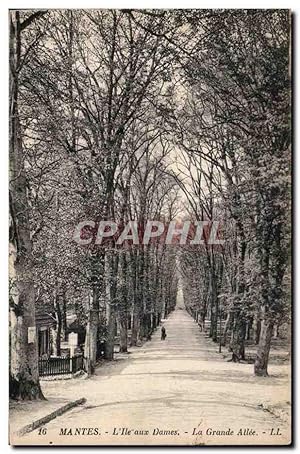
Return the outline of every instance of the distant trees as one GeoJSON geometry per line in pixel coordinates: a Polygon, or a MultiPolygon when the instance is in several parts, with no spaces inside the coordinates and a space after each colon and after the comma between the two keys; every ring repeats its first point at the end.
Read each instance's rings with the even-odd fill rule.
{"type": "MultiPolygon", "coordinates": [[[[163,111],[158,111],[156,104],[166,96],[164,81],[170,85],[170,66],[172,56],[159,37],[154,37],[143,23],[137,26],[131,15],[121,11],[52,11],[34,13],[34,20],[44,16],[43,28],[38,21],[28,20],[22,44],[17,42],[12,31],[11,67],[24,51],[19,104],[21,112],[20,160],[26,174],[27,212],[27,232],[33,260],[23,265],[32,271],[32,284],[26,290],[37,294],[32,301],[52,300],[56,314],[57,326],[54,349],[60,355],[60,343],[66,327],[66,310],[71,309],[85,320],[87,332],[85,351],[91,373],[95,366],[99,330],[106,333],[106,359],[113,359],[116,320],[119,324],[122,341],[121,350],[127,350],[127,324],[132,312],[138,313],[138,320],[133,316],[133,344],[150,333],[159,322],[163,309],[167,313],[174,304],[175,293],[160,296],[162,303],[152,302],[152,292],[162,292],[164,275],[160,265],[169,252],[156,250],[155,255],[148,247],[143,251],[116,251],[114,241],[107,248],[92,247],[82,248],[73,242],[73,232],[78,222],[87,219],[92,219],[96,222],[107,219],[122,221],[138,214],[140,222],[145,222],[145,203],[135,191],[137,186],[142,192],[144,181],[138,181],[138,173],[144,173],[152,188],[152,212],[159,217],[163,208],[163,199],[170,196],[166,191],[156,196],[156,177],[167,178],[159,169],[165,156],[162,140],[163,111]],[[106,330],[102,329],[99,314],[104,311],[106,319],[106,330]],[[153,142],[163,151],[154,151],[153,142]],[[143,287],[142,280],[148,283],[143,287]],[[152,282],[152,273],[156,281],[152,282]]],[[[170,264],[169,286],[175,281],[174,270],[170,264]]],[[[12,174],[12,198],[18,193],[12,174]]],[[[12,144],[10,160],[14,163],[14,149],[12,144]]],[[[35,327],[33,311],[29,325],[35,327]]],[[[17,90],[12,83],[12,100],[17,90]]],[[[144,193],[148,205],[151,195],[144,193]]],[[[18,68],[12,77],[20,77],[18,68]]],[[[19,355],[13,343],[13,354],[19,355]]],[[[37,375],[37,357],[34,362],[37,375]]],[[[12,20],[20,16],[12,14],[12,20]]]]}
{"type": "Polygon", "coordinates": [[[55,352],[59,355],[61,339],[66,338],[66,313],[71,310],[86,327],[85,353],[91,374],[95,367],[99,338],[106,338],[105,359],[113,359],[116,324],[120,335],[120,351],[127,352],[129,325],[131,329],[131,345],[135,345],[143,338],[149,338],[161,319],[175,307],[180,268],[186,305],[203,320],[210,315],[212,339],[217,340],[220,311],[226,319],[222,342],[227,340],[227,332],[232,326],[230,344],[234,360],[243,360],[245,339],[250,325],[255,327],[259,345],[255,368],[256,375],[266,375],[272,328],[286,318],[289,311],[289,193],[290,189],[289,58],[289,17],[286,11],[116,10],[51,10],[11,13],[10,62],[11,260],[12,264],[11,319],[11,361],[12,397],[41,397],[38,380],[36,343],[27,343],[28,327],[35,327],[34,308],[36,301],[52,301],[56,315],[55,352]],[[204,246],[179,248],[158,243],[120,248],[112,237],[103,248],[94,243],[80,247],[72,238],[78,222],[112,220],[122,226],[135,219],[142,231],[148,219],[161,220],[167,224],[182,212],[195,222],[221,220],[225,244],[221,247],[211,247],[204,236],[204,246]]]}
{"type": "MultiPolygon", "coordinates": [[[[186,104],[182,111],[180,133],[183,151],[190,156],[196,155],[202,158],[202,173],[207,173],[206,166],[214,164],[215,168],[209,179],[216,192],[215,199],[222,202],[221,216],[234,221],[233,237],[227,241],[225,266],[231,278],[231,289],[227,287],[226,295],[233,301],[228,307],[233,325],[232,350],[234,360],[244,359],[244,343],[247,325],[255,320],[260,326],[259,342],[254,370],[256,375],[266,375],[270,345],[274,324],[285,316],[288,309],[284,301],[283,280],[289,273],[290,213],[290,149],[291,143],[289,118],[290,110],[289,34],[290,20],[288,11],[223,11],[212,14],[213,19],[206,20],[200,32],[201,38],[195,48],[194,58],[186,64],[185,71],[188,90],[192,91],[192,96],[187,96],[186,104]]],[[[203,197],[207,199],[207,188],[203,197]]],[[[219,298],[223,292],[220,287],[219,298]]]]}

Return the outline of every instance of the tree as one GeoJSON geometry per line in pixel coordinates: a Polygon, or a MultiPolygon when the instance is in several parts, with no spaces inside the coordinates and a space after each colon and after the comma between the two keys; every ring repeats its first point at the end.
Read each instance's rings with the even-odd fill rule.
{"type": "MultiPolygon", "coordinates": [[[[190,123],[184,123],[184,148],[190,153],[197,153],[211,163],[207,150],[214,149],[213,162],[222,172],[232,195],[229,207],[236,224],[238,233],[238,267],[237,296],[234,300],[233,307],[238,336],[232,341],[237,357],[243,357],[243,344],[245,336],[245,324],[250,317],[249,308],[249,295],[245,280],[245,259],[248,227],[252,242],[251,252],[257,267],[256,281],[259,290],[254,297],[258,299],[257,309],[262,320],[262,327],[255,366],[255,374],[266,375],[269,352],[274,323],[282,311],[282,281],[288,261],[289,234],[284,221],[287,207],[284,201],[288,200],[289,173],[288,160],[290,145],[290,138],[288,122],[289,112],[289,17],[287,11],[267,11],[261,15],[256,11],[222,11],[212,13],[214,20],[203,18],[193,56],[184,68],[188,85],[193,90],[194,99],[198,101],[199,116],[190,116],[190,123]],[[280,243],[282,252],[277,252],[280,243]]],[[[197,29],[197,25],[191,23],[192,27],[197,29]]]]}
{"type": "Polygon", "coordinates": [[[37,345],[35,321],[35,299],[31,267],[32,255],[32,243],[29,219],[29,206],[27,189],[28,185],[24,165],[24,151],[19,108],[20,74],[30,55],[31,48],[39,38],[38,33],[33,43],[27,46],[22,40],[24,33],[33,21],[37,21],[46,13],[40,12],[22,14],[18,11],[10,12],[10,139],[9,143],[10,149],[10,214],[11,218],[10,235],[11,268],[10,273],[11,282],[10,305],[10,343],[11,347],[10,368],[10,397],[17,399],[34,399],[43,398],[39,383],[39,378],[37,356],[37,345]]]}

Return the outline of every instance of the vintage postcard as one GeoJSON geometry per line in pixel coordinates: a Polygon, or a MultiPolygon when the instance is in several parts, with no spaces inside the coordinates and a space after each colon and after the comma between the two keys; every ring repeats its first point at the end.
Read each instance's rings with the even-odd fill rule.
{"type": "Polygon", "coordinates": [[[292,368],[291,201],[291,12],[283,9],[40,9],[9,10],[9,41],[10,279],[9,320],[10,445],[109,445],[173,446],[290,445],[292,441],[292,414],[291,375],[292,368]]]}

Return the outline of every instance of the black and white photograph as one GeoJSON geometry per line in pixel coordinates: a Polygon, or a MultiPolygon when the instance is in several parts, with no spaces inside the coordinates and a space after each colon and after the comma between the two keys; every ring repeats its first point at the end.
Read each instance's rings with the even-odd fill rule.
{"type": "Polygon", "coordinates": [[[293,12],[288,9],[215,8],[207,9],[129,8],[84,8],[22,8],[8,11],[9,127],[9,318],[9,444],[16,446],[289,446],[293,443],[292,422],[293,309],[292,268],[292,96],[293,12]]]}

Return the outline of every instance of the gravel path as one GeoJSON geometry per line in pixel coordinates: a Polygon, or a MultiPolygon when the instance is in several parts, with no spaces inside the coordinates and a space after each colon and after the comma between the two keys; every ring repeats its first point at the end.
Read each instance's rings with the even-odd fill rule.
{"type": "Polygon", "coordinates": [[[86,396],[87,402],[84,407],[79,407],[54,420],[47,425],[45,435],[39,435],[37,431],[23,437],[23,443],[38,444],[42,443],[61,444],[111,444],[120,445],[129,444],[182,445],[219,444],[288,444],[290,439],[289,426],[287,422],[265,409],[284,406],[290,401],[288,386],[289,365],[270,366],[270,378],[253,377],[253,365],[226,362],[217,352],[218,347],[205,337],[185,310],[179,309],[173,312],[165,323],[168,338],[164,341],[160,341],[160,332],[156,332],[151,341],[139,348],[133,348],[130,354],[118,355],[117,360],[98,368],[95,375],[89,379],[66,380],[62,382],[44,382],[43,389],[47,398],[60,397],[74,399],[86,396]]]}

